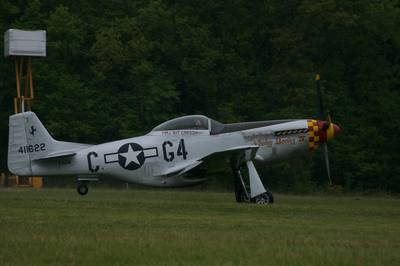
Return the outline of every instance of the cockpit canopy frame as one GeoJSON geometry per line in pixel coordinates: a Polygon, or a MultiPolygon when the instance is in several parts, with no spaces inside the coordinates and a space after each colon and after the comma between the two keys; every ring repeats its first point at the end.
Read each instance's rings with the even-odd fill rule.
{"type": "Polygon", "coordinates": [[[191,115],[189,116],[185,116],[169,120],[155,127],[151,132],[162,131],[186,130],[199,130],[210,131],[210,120],[208,117],[201,115],[191,115]]]}
{"type": "Polygon", "coordinates": [[[155,127],[151,132],[170,131],[178,131],[191,130],[202,131],[203,133],[207,133],[211,135],[215,135],[240,131],[247,130],[260,127],[270,126],[278,124],[290,122],[295,120],[290,119],[284,120],[273,120],[259,121],[227,124],[224,124],[215,120],[202,115],[190,115],[176,118],[165,122],[155,127]]]}

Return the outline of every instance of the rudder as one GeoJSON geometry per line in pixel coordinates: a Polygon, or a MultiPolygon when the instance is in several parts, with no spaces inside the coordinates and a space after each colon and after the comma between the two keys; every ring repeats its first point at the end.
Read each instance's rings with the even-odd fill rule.
{"type": "Polygon", "coordinates": [[[51,150],[53,145],[56,141],[52,138],[44,126],[33,112],[25,112],[10,116],[9,121],[9,133],[8,156],[8,169],[14,174],[24,176],[32,175],[31,161],[45,157],[51,150]]]}

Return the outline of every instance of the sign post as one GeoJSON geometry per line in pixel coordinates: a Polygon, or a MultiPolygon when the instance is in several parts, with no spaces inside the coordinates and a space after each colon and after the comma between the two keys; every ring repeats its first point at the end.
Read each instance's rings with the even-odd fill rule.
{"type": "MultiPolygon", "coordinates": [[[[14,113],[24,112],[31,109],[31,104],[34,98],[33,80],[32,73],[32,58],[39,57],[46,57],[46,31],[42,30],[32,31],[13,29],[9,29],[4,34],[4,56],[13,59],[15,62],[16,90],[16,96],[13,100],[14,108],[14,113]]],[[[17,175],[15,178],[17,185],[29,185],[35,187],[42,187],[42,177],[35,177],[19,178],[17,175]]]]}

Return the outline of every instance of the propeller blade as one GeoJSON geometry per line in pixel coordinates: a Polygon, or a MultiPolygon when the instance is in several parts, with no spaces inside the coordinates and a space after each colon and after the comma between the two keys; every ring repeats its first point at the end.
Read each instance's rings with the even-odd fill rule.
{"type": "Polygon", "coordinates": [[[317,97],[317,103],[318,115],[318,119],[322,120],[323,118],[324,120],[324,112],[325,112],[322,98],[322,94],[320,84],[320,75],[318,74],[316,74],[315,79],[316,83],[317,97]]]}
{"type": "Polygon", "coordinates": [[[329,185],[332,185],[332,182],[330,172],[329,156],[328,153],[328,147],[326,142],[323,142],[322,145],[323,153],[326,167],[328,180],[329,180],[329,185]]]}
{"type": "Polygon", "coordinates": [[[325,131],[326,131],[330,128],[332,124],[332,120],[331,115],[328,110],[327,114],[328,112],[327,117],[327,121],[325,122],[324,123],[322,130],[325,131]]]}
{"type": "MultiPolygon", "coordinates": [[[[320,83],[320,75],[316,74],[315,78],[317,95],[317,100],[318,116],[317,116],[319,120],[327,120],[323,126],[322,130],[327,131],[332,125],[332,119],[330,113],[325,111],[324,105],[322,97],[322,93],[320,83]]],[[[324,143],[321,143],[326,169],[329,185],[332,185],[332,182],[330,172],[330,164],[329,160],[328,147],[326,142],[322,142],[324,143]]]]}
{"type": "Polygon", "coordinates": [[[328,111],[327,121],[331,124],[332,122],[332,116],[328,111]]]}

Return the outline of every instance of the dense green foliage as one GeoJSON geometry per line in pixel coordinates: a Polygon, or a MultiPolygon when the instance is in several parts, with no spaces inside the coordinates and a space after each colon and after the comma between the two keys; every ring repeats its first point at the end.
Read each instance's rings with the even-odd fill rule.
{"type": "Polygon", "coordinates": [[[0,265],[267,265],[400,265],[399,244],[400,228],[398,224],[400,216],[398,198],[372,197],[292,196],[276,195],[277,203],[271,205],[237,204],[232,193],[197,192],[154,190],[94,190],[85,197],[80,197],[74,190],[48,189],[41,190],[19,189],[0,189],[0,223],[4,229],[0,231],[0,265]]]}
{"type": "MultiPolygon", "coordinates": [[[[185,114],[204,114],[223,122],[291,118],[309,118],[316,113],[313,77],[316,72],[321,72],[326,104],[343,131],[342,135],[329,146],[334,182],[349,190],[375,190],[400,192],[399,140],[398,133],[400,122],[399,94],[400,76],[400,3],[389,0],[322,0],[212,1],[206,0],[196,1],[124,1],[120,0],[106,1],[22,1],[0,0],[0,33],[9,28],[46,29],[48,40],[48,58],[34,61],[34,82],[36,99],[33,109],[56,138],[74,141],[96,143],[137,135],[145,132],[164,120],[185,114]]],[[[318,154],[311,159],[305,159],[263,169],[269,184],[283,190],[309,190],[323,186],[326,181],[322,162],[318,154]]],[[[6,170],[7,118],[12,112],[12,97],[15,93],[14,68],[12,60],[0,60],[0,110],[1,172],[6,170]]]]}

